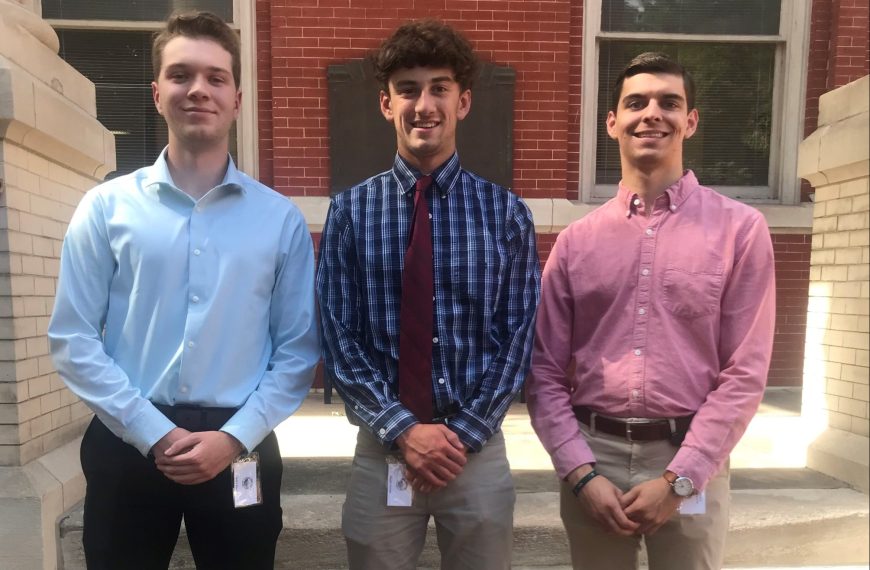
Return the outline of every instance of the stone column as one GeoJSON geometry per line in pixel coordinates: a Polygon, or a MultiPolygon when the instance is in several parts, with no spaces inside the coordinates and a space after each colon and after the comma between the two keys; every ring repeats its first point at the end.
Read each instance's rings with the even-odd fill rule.
{"type": "Polygon", "coordinates": [[[83,497],[84,484],[78,459],[78,440],[90,416],[89,410],[66,389],[52,366],[45,335],[54,297],[62,239],[69,220],[81,196],[115,166],[114,138],[96,119],[95,90],[92,83],[57,56],[58,38],[53,29],[36,14],[39,3],[26,0],[0,0],[0,514],[0,568],[55,568],[57,564],[56,523],[59,516],[83,497]]]}
{"type": "Polygon", "coordinates": [[[868,413],[870,365],[870,264],[870,112],[870,75],[860,79],[820,97],[819,128],[800,145],[798,173],[815,187],[814,214],[804,377],[804,399],[802,415],[817,418],[824,430],[808,449],[806,465],[844,481],[865,492],[870,491],[870,450],[870,421],[868,413]]]}

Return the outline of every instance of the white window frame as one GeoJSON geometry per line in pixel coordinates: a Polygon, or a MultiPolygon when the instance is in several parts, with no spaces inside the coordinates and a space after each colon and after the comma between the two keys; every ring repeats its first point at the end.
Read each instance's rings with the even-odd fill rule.
{"type": "Polygon", "coordinates": [[[642,41],[744,43],[768,42],[775,45],[775,76],[773,86],[773,111],[771,133],[769,178],[767,186],[751,187],[717,186],[715,190],[733,197],[739,195],[743,202],[792,205],[800,203],[800,180],[797,175],[798,146],[803,136],[811,0],[782,0],[779,35],[723,35],[604,32],[600,30],[602,0],[585,0],[584,5],[581,126],[581,170],[579,194],[581,202],[590,204],[603,202],[616,194],[616,184],[596,184],[597,116],[599,80],[599,55],[601,40],[620,39],[642,41]]]}
{"type": "MultiPolygon", "coordinates": [[[[228,25],[239,33],[241,46],[241,75],[239,87],[242,93],[240,113],[236,125],[236,151],[239,168],[254,178],[259,177],[259,163],[257,107],[258,95],[257,89],[256,48],[256,21],[254,3],[248,0],[233,0],[233,21],[228,25]]],[[[45,19],[54,29],[137,31],[158,31],[166,22],[160,21],[100,20],[45,19]]],[[[41,0],[39,2],[41,13],[41,0]]]]}

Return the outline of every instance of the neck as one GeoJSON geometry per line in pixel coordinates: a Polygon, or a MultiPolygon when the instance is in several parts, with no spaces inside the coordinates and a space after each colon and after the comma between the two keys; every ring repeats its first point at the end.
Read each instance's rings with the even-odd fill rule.
{"type": "Polygon", "coordinates": [[[683,175],[683,170],[681,164],[674,168],[663,169],[659,167],[647,170],[635,167],[627,167],[623,162],[622,169],[622,184],[636,193],[645,203],[650,204],[663,194],[665,190],[679,180],[683,175]]]}
{"type": "Polygon", "coordinates": [[[203,196],[210,190],[222,182],[228,166],[228,152],[227,145],[217,145],[213,148],[195,150],[176,145],[170,141],[166,156],[167,164],[174,183],[183,191],[197,200],[203,196]]]}
{"type": "Polygon", "coordinates": [[[409,164],[419,171],[422,175],[430,175],[436,169],[449,160],[455,150],[452,150],[448,153],[442,153],[437,155],[425,156],[421,157],[399,152],[400,156],[409,164]]]}

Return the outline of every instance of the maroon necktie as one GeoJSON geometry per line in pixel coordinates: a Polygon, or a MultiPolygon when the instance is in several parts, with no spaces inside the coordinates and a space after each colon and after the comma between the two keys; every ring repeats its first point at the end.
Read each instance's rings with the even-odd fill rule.
{"type": "Polygon", "coordinates": [[[410,227],[408,245],[404,259],[400,316],[399,371],[399,400],[423,423],[430,423],[433,415],[433,397],[431,373],[432,368],[433,322],[433,255],[430,220],[426,196],[432,182],[431,176],[424,176],[417,181],[415,191],[414,212],[410,227]]]}

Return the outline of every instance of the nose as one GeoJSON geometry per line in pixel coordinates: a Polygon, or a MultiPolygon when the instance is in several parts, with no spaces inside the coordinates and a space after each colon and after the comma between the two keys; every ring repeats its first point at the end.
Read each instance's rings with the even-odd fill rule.
{"type": "Polygon", "coordinates": [[[644,110],[643,117],[642,117],[644,121],[654,121],[661,120],[662,116],[662,110],[659,104],[655,99],[651,99],[647,104],[644,110]]]}
{"type": "Polygon", "coordinates": [[[416,114],[420,115],[424,115],[431,109],[433,105],[434,98],[426,89],[422,89],[420,94],[416,101],[415,106],[415,110],[416,114]]]}
{"type": "Polygon", "coordinates": [[[188,96],[192,98],[203,98],[208,96],[207,85],[207,80],[202,74],[196,74],[190,84],[188,96]]]}

